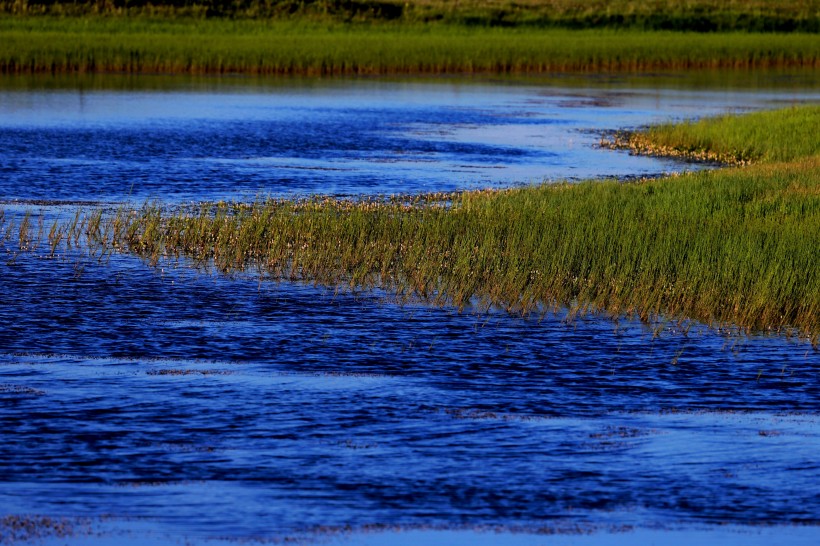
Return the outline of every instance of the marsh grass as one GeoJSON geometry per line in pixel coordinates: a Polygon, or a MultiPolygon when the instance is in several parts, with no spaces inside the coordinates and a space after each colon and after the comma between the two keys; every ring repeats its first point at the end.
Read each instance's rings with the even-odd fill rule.
{"type": "Polygon", "coordinates": [[[804,108],[687,124],[687,132],[722,134],[732,128],[766,126],[773,138],[749,137],[759,160],[751,165],[627,183],[611,181],[543,185],[523,188],[341,201],[328,198],[204,204],[195,209],[166,210],[149,204],[138,211],[123,210],[106,217],[99,212],[79,214],[64,228],[64,241],[84,242],[101,256],[114,251],[135,253],[151,263],[182,258],[227,273],[252,270],[270,279],[305,281],[346,289],[382,288],[395,294],[400,301],[419,300],[459,308],[501,308],[526,315],[567,307],[573,313],[596,312],[637,317],[645,321],[694,319],[711,325],[731,325],[745,331],[797,332],[817,346],[820,336],[820,155],[816,153],[816,108],[804,108]],[[810,146],[788,138],[782,151],[775,135],[788,133],[795,120],[809,120],[810,146]]]}
{"type": "Polygon", "coordinates": [[[391,204],[361,204],[343,208],[330,201],[298,210],[287,205],[260,204],[234,211],[225,206],[193,216],[179,215],[163,219],[159,211],[144,212],[145,224],[119,243],[146,256],[181,255],[212,261],[223,271],[255,266],[275,277],[359,287],[383,286],[403,296],[419,296],[439,304],[497,306],[525,314],[564,305],[637,316],[646,321],[657,315],[694,318],[709,323],[732,323],[751,330],[797,328],[817,341],[820,311],[820,179],[820,162],[816,157],[789,164],[773,164],[631,184],[596,182],[489,192],[466,192],[448,206],[428,205],[407,209],[391,204]]]}
{"type": "Polygon", "coordinates": [[[753,113],[742,116],[726,115],[681,123],[667,123],[654,126],[642,131],[618,134],[612,139],[602,139],[602,145],[611,147],[628,149],[636,153],[666,156],[674,156],[732,164],[745,164],[761,161],[789,161],[797,158],[820,154],[820,139],[817,134],[820,129],[820,106],[802,106],[771,111],[753,113]]]}
{"type": "Polygon", "coordinates": [[[816,343],[820,332],[820,184],[820,159],[813,157],[789,163],[775,163],[633,183],[601,182],[461,193],[444,200],[408,204],[388,201],[344,202],[317,199],[300,202],[276,201],[242,205],[219,204],[171,214],[151,205],[136,214],[120,214],[106,221],[108,229],[99,229],[96,215],[81,231],[93,247],[133,252],[156,264],[167,258],[183,257],[228,273],[253,269],[270,278],[314,282],[330,286],[360,289],[379,287],[393,291],[401,301],[422,299],[438,305],[496,307],[528,315],[567,305],[575,312],[600,311],[652,320],[659,316],[675,319],[691,318],[713,324],[732,324],[751,331],[795,329],[816,343]]]}
{"type": "Polygon", "coordinates": [[[541,73],[575,71],[634,71],[733,68],[808,68],[820,66],[820,42],[816,34],[696,33],[657,31],[496,28],[417,24],[366,26],[279,21],[109,19],[0,17],[0,72],[13,74],[34,73],[86,73],[101,72],[210,74],[233,73],[277,75],[341,75],[479,73],[541,73]]]}

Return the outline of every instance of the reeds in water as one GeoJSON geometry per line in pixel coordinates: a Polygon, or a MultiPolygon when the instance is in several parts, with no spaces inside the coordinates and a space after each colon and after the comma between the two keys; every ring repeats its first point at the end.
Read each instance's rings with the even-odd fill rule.
{"type": "MultiPolygon", "coordinates": [[[[635,182],[597,181],[400,198],[341,201],[332,199],[274,200],[249,204],[204,204],[196,210],[169,211],[152,206],[103,218],[98,212],[75,219],[66,229],[67,241],[81,232],[93,248],[133,252],[155,264],[165,258],[181,257],[228,272],[252,269],[269,278],[315,282],[338,287],[389,289],[401,299],[417,299],[459,307],[500,307],[516,313],[540,313],[559,306],[653,319],[695,319],[710,324],[729,324],[751,331],[798,332],[816,345],[820,339],[820,163],[816,129],[807,128],[810,145],[787,139],[787,150],[778,156],[776,139],[754,138],[750,148],[760,160],[752,165],[635,182]]],[[[769,133],[776,135],[798,118],[815,123],[816,109],[807,108],[688,125],[690,131],[701,133],[766,122],[769,133]]]]}

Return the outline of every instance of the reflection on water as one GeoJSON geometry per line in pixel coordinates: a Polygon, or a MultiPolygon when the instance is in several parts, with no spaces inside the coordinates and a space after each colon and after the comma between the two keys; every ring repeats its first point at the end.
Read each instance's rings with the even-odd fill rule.
{"type": "MultiPolygon", "coordinates": [[[[40,514],[120,526],[102,538],[83,534],[79,542],[150,544],[188,539],[283,539],[322,529],[321,537],[343,543],[488,542],[476,529],[519,530],[527,544],[541,543],[538,533],[641,529],[634,535],[606,534],[607,544],[622,540],[724,540],[735,544],[757,524],[802,526],[763,528],[749,539],[760,543],[785,537],[805,545],[817,537],[820,503],[814,485],[820,482],[820,353],[807,344],[781,337],[737,337],[698,326],[657,328],[599,317],[477,315],[421,306],[396,306],[384,295],[335,293],[307,285],[276,284],[246,276],[222,278],[167,263],[151,269],[131,256],[100,259],[0,252],[0,514],[40,514]],[[335,537],[350,528],[377,532],[335,537]]],[[[100,91],[0,92],[0,191],[3,199],[81,200],[242,198],[251,193],[342,193],[435,190],[517,182],[591,172],[597,176],[663,170],[673,165],[590,148],[601,129],[804,97],[803,92],[581,89],[534,86],[349,82],[300,90],[287,86],[262,92],[100,91]]],[[[0,519],[0,542],[9,539],[10,520],[0,519]]]]}

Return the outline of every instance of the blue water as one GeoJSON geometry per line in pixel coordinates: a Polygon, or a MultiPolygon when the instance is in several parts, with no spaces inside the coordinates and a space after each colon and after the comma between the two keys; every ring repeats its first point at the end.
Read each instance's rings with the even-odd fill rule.
{"type": "Polygon", "coordinates": [[[209,87],[203,92],[197,86],[166,90],[0,89],[0,201],[159,201],[171,203],[207,200],[250,200],[271,195],[315,194],[348,195],[439,191],[604,177],[643,176],[694,168],[667,160],[640,158],[596,148],[602,132],[667,120],[732,111],[768,107],[818,98],[815,92],[789,88],[754,92],[747,90],[714,90],[575,88],[474,83],[397,83],[356,81],[306,87],[209,87]]]}
{"type": "MultiPolygon", "coordinates": [[[[569,320],[565,312],[526,318],[393,303],[389,294],[336,292],[309,285],[270,282],[247,275],[221,277],[178,262],[151,267],[130,256],[91,258],[78,252],[51,258],[45,250],[18,254],[11,239],[0,247],[0,513],[122,521],[125,529],[149,528],[174,540],[211,538],[275,540],[317,529],[378,526],[449,529],[495,526],[504,529],[631,526],[656,529],[713,525],[808,525],[820,538],[820,353],[805,342],[781,336],[739,336],[698,325],[649,325],[588,315],[569,320]]],[[[644,174],[692,167],[596,149],[597,131],[731,108],[754,108],[806,98],[807,92],[573,89],[501,85],[348,82],[309,88],[274,88],[268,92],[104,91],[0,91],[0,188],[9,216],[26,209],[71,212],[74,202],[163,200],[168,203],[314,192],[337,194],[408,192],[512,184],[573,176],[644,174]]]]}

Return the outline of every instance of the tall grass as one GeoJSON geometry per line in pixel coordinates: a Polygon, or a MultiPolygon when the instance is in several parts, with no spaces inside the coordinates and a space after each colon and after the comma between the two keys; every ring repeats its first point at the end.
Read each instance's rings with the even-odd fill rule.
{"type": "Polygon", "coordinates": [[[728,115],[681,123],[667,123],[654,126],[642,131],[618,134],[614,140],[604,140],[602,144],[617,148],[626,148],[639,153],[669,156],[680,156],[733,164],[741,164],[757,161],[789,161],[797,158],[820,154],[820,106],[803,106],[772,111],[758,112],[742,116],[728,115]]]}
{"type": "Polygon", "coordinates": [[[817,342],[820,328],[820,164],[817,156],[790,163],[776,163],[632,184],[594,182],[489,192],[465,192],[445,202],[410,206],[393,203],[343,203],[328,201],[258,203],[247,207],[216,206],[169,216],[156,209],[145,209],[135,222],[125,225],[112,242],[147,257],[182,256],[213,263],[223,272],[255,267],[273,277],[361,287],[382,286],[407,297],[420,297],[459,307],[475,304],[498,306],[525,313],[566,305],[649,318],[658,315],[693,318],[707,322],[730,323],[752,330],[796,328],[817,342]]]}
{"type": "Polygon", "coordinates": [[[103,220],[97,212],[65,228],[65,240],[76,242],[78,229],[99,253],[116,250],[135,253],[154,263],[166,258],[183,257],[228,272],[251,269],[271,278],[310,281],[338,287],[381,287],[395,292],[400,299],[421,299],[458,308],[496,306],[528,315],[567,305],[572,310],[594,310],[642,318],[695,319],[713,324],[731,324],[750,331],[796,331],[818,345],[820,332],[820,157],[817,153],[816,109],[810,107],[688,125],[690,133],[708,132],[715,127],[750,127],[767,120],[774,135],[785,130],[797,115],[815,124],[806,131],[813,143],[806,148],[795,138],[785,141],[784,162],[767,152],[778,148],[761,137],[753,143],[766,159],[754,165],[630,183],[593,181],[502,190],[353,201],[313,198],[299,201],[277,200],[247,204],[204,204],[197,210],[170,211],[148,206],[136,213],[124,211],[103,220]]]}
{"type": "Polygon", "coordinates": [[[703,68],[820,67],[820,41],[816,34],[767,34],[745,33],[700,34],[673,32],[539,30],[415,25],[381,26],[317,25],[270,21],[100,19],[0,18],[0,73],[122,72],[291,74],[322,75],[458,73],[540,73],[562,71],[635,71],[703,68]]]}

